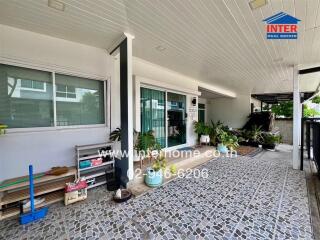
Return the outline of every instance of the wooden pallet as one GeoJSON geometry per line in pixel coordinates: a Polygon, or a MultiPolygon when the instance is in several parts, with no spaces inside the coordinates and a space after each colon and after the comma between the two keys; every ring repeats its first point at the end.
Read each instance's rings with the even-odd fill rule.
{"type": "MultiPolygon", "coordinates": [[[[38,205],[36,205],[36,208],[38,208],[46,206],[64,200],[64,190],[59,190],[61,191],[57,191],[49,193],[44,195],[45,201],[42,203],[38,205]]],[[[15,207],[7,210],[4,210],[1,215],[1,220],[7,218],[16,216],[20,214],[20,209],[19,207],[15,207]]],[[[28,211],[31,209],[27,209],[24,211],[28,211]]]]}
{"type": "MultiPolygon", "coordinates": [[[[36,206],[37,208],[49,205],[58,201],[64,201],[64,189],[67,182],[73,182],[77,176],[77,171],[75,167],[71,167],[67,173],[57,176],[52,176],[48,175],[34,180],[34,186],[35,184],[34,192],[36,197],[46,198],[44,202],[36,206]]],[[[0,213],[0,220],[3,219],[14,216],[19,215],[20,211],[18,205],[21,200],[29,199],[29,181],[20,183],[0,189],[0,210],[3,209],[0,213]],[[17,207],[8,208],[13,205],[17,207]]],[[[27,178],[27,176],[18,178],[8,180],[2,183],[3,184],[14,182],[23,178],[27,178]]]]}

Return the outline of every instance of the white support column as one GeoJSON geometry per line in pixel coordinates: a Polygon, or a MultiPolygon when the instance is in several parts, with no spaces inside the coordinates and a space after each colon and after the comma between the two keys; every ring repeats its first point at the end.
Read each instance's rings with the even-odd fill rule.
{"type": "Polygon", "coordinates": [[[133,160],[134,160],[133,156],[134,152],[133,145],[133,121],[134,123],[133,114],[133,81],[132,76],[133,72],[132,69],[133,65],[132,60],[132,42],[134,38],[135,37],[130,34],[126,33],[123,34],[127,37],[127,55],[128,73],[127,71],[128,77],[127,89],[128,99],[128,154],[128,174],[129,180],[132,180],[134,175],[134,169],[133,160]]]}
{"type": "Polygon", "coordinates": [[[300,94],[299,83],[298,70],[297,66],[294,66],[293,69],[293,169],[300,169],[300,157],[299,144],[300,140],[301,124],[301,113],[300,94]]]}

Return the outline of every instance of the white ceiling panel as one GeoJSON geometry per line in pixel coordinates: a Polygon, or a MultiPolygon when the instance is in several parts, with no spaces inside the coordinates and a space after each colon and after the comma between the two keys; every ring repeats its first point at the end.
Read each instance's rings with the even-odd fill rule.
{"type": "MultiPolygon", "coordinates": [[[[291,92],[292,88],[293,64],[297,64],[301,67],[320,65],[320,0],[269,0],[268,4],[253,11],[248,4],[250,0],[160,0],[59,0],[65,3],[65,11],[61,12],[48,7],[48,0],[0,0],[0,23],[61,38],[103,48],[107,48],[125,31],[135,35],[133,52],[136,56],[205,82],[241,93],[291,92]],[[283,11],[300,19],[298,40],[267,40],[264,19],[281,11],[283,11]],[[162,51],[156,50],[156,46],[162,46],[166,49],[162,51]]],[[[319,75],[313,75],[301,77],[301,83],[304,90],[312,91],[317,84],[319,75]]]]}

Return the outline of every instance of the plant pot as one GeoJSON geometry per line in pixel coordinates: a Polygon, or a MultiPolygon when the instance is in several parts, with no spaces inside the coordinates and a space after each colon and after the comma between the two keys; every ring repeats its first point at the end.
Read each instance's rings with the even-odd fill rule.
{"type": "Polygon", "coordinates": [[[207,143],[205,144],[210,143],[210,136],[208,135],[201,135],[200,139],[200,143],[207,143]]]}
{"type": "Polygon", "coordinates": [[[262,144],[262,147],[265,149],[271,150],[275,150],[275,146],[277,145],[273,144],[262,144]]]}
{"type": "Polygon", "coordinates": [[[152,187],[157,187],[162,185],[163,181],[163,175],[162,170],[156,171],[155,171],[151,168],[147,168],[146,172],[145,173],[145,182],[147,186],[152,187]]]}
{"type": "Polygon", "coordinates": [[[228,153],[228,149],[225,145],[221,144],[218,144],[217,149],[219,152],[224,154],[228,153]]]}
{"type": "Polygon", "coordinates": [[[130,191],[126,189],[122,189],[121,192],[121,198],[119,198],[115,195],[113,196],[113,200],[118,203],[120,203],[124,202],[128,200],[132,197],[132,193],[130,191]]]}

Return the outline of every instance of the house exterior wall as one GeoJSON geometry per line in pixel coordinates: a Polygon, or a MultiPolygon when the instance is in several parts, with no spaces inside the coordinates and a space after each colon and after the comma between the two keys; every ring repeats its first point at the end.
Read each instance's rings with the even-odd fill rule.
{"type": "MultiPolygon", "coordinates": [[[[10,27],[4,25],[0,25],[0,63],[51,71],[58,71],[62,73],[83,77],[99,79],[106,79],[113,78],[113,58],[109,56],[105,50],[92,47],[19,29],[10,27]]],[[[48,170],[53,166],[70,166],[75,165],[75,159],[74,146],[77,145],[96,143],[106,141],[109,133],[109,126],[79,128],[61,129],[57,130],[53,129],[43,131],[33,129],[25,132],[8,133],[0,138],[0,181],[6,179],[28,174],[28,166],[30,163],[34,165],[35,172],[40,172],[48,170]]],[[[116,84],[113,84],[110,88],[118,88],[116,84]]],[[[117,89],[114,89],[110,92],[116,92],[117,89]]],[[[109,120],[109,116],[106,120],[108,125],[109,120]]]]}
{"type": "MultiPolygon", "coordinates": [[[[33,164],[36,173],[46,171],[54,166],[75,166],[74,146],[102,142],[107,140],[111,131],[120,126],[120,108],[119,59],[108,54],[106,50],[64,40],[3,25],[0,25],[0,63],[59,73],[87,78],[108,80],[108,89],[106,106],[107,112],[106,124],[102,126],[89,126],[64,128],[36,129],[26,129],[15,132],[8,130],[7,134],[0,137],[0,180],[26,175],[29,164],[33,164]]],[[[197,98],[197,104],[200,93],[198,90],[200,82],[197,80],[138,58],[133,57],[133,93],[132,102],[134,109],[133,123],[136,130],[140,131],[140,84],[144,84],[186,95],[187,129],[187,143],[183,146],[191,146],[195,144],[197,137],[193,129],[193,122],[198,120],[198,107],[192,105],[192,99],[197,98]]],[[[214,119],[223,121],[233,127],[242,126],[242,121],[239,125],[239,120],[244,120],[250,111],[250,98],[241,95],[234,99],[218,99],[208,101],[206,105],[207,110],[207,120],[214,119]],[[225,110],[230,109],[230,113],[225,110]]]]}
{"type": "Polygon", "coordinates": [[[250,98],[250,94],[241,94],[243,95],[238,94],[236,98],[222,98],[210,99],[207,104],[208,108],[208,117],[209,121],[212,120],[215,122],[220,121],[232,128],[242,128],[246,122],[251,111],[250,104],[251,103],[250,98]]]}

